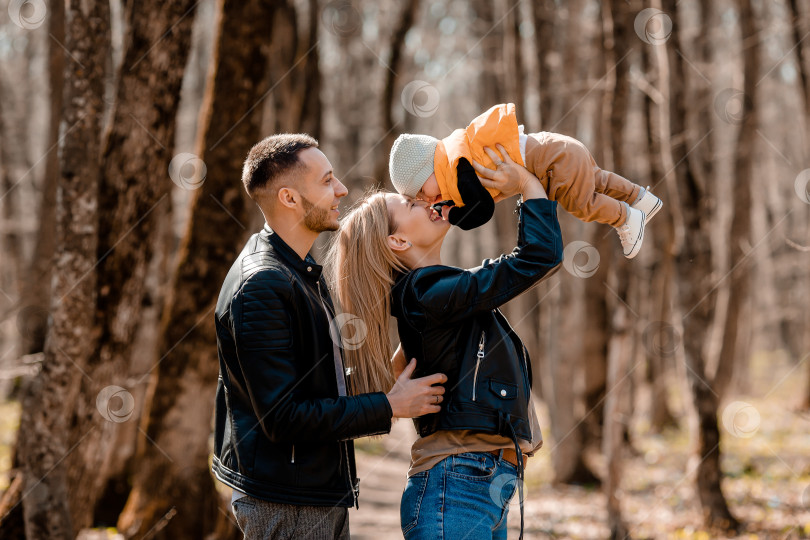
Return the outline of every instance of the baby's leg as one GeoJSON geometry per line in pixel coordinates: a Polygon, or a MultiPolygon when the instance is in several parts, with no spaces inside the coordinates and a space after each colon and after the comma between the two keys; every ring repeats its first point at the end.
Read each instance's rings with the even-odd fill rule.
{"type": "Polygon", "coordinates": [[[641,191],[642,187],[613,172],[604,170],[597,167],[595,174],[595,190],[608,196],[614,199],[626,202],[632,205],[636,200],[641,191]]]}
{"type": "MultiPolygon", "coordinates": [[[[550,199],[555,200],[572,215],[586,222],[595,221],[617,227],[623,225],[627,218],[627,207],[624,203],[598,191],[597,182],[616,190],[618,180],[604,176],[605,171],[599,169],[590,153],[582,143],[575,139],[564,135],[547,132],[530,134],[526,147],[527,168],[543,181],[550,199]]],[[[622,201],[630,197],[622,194],[622,201]]]]}

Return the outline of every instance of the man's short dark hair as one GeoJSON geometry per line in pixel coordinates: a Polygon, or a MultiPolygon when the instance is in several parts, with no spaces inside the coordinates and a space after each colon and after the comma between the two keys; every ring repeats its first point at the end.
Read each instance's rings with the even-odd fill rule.
{"type": "Polygon", "coordinates": [[[278,178],[302,165],[297,153],[307,148],[318,148],[318,141],[307,134],[278,134],[267,137],[252,147],[244,163],[242,181],[248,194],[253,198],[257,190],[268,187],[278,178]]]}

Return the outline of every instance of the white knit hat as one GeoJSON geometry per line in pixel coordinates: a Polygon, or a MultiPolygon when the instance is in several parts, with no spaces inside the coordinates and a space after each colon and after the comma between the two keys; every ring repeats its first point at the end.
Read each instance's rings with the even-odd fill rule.
{"type": "Polygon", "coordinates": [[[398,193],[409,197],[415,197],[430,176],[434,171],[434,155],[439,139],[426,135],[402,134],[395,141],[391,150],[389,162],[389,172],[391,180],[398,193]]]}

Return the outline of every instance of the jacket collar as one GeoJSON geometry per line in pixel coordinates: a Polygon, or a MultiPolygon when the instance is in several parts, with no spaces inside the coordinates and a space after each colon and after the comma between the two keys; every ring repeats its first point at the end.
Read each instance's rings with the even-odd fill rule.
{"type": "Polygon", "coordinates": [[[260,234],[265,238],[279,256],[291,267],[296,270],[299,274],[311,277],[316,280],[320,278],[323,268],[320,264],[319,266],[309,252],[304,260],[276,233],[270,227],[265,221],[263,229],[260,234]]]}

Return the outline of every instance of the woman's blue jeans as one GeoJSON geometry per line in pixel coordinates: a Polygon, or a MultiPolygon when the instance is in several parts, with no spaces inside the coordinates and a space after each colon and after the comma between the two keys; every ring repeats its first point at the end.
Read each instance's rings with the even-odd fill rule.
{"type": "Polygon", "coordinates": [[[517,467],[493,454],[482,452],[468,452],[448,457],[429,470],[412,475],[408,480],[402,498],[400,510],[401,528],[406,540],[461,540],[506,539],[509,504],[517,488],[517,467]]]}

